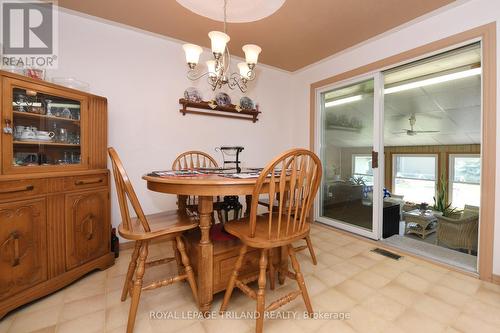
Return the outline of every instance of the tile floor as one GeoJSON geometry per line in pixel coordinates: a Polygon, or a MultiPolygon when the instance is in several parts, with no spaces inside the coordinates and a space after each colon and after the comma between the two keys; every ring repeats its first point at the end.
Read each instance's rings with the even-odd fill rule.
{"type": "MultiPolygon", "coordinates": [[[[315,311],[319,313],[340,312],[350,317],[342,320],[324,319],[310,320],[301,316],[305,308],[300,297],[283,308],[283,314],[296,313],[300,315],[298,319],[267,319],[264,324],[264,332],[300,332],[368,332],[373,333],[410,332],[482,332],[500,332],[500,286],[484,282],[417,259],[408,257],[395,261],[371,252],[372,244],[320,226],[313,226],[312,237],[319,261],[318,266],[313,266],[306,252],[299,254],[299,258],[315,311]]],[[[86,332],[125,332],[129,301],[120,302],[120,293],[128,263],[130,251],[123,251],[114,266],[106,271],[92,273],[60,291],[15,311],[4,318],[0,323],[0,333],[7,332],[61,332],[81,333],[86,332]]],[[[143,293],[137,319],[135,332],[147,333],[154,332],[187,332],[191,333],[238,332],[245,333],[254,331],[254,319],[217,319],[199,320],[191,318],[175,320],[149,319],[150,311],[165,311],[176,310],[176,315],[196,310],[188,284],[176,284],[169,287],[143,293]]],[[[254,310],[254,302],[239,292],[234,292],[228,309],[239,314],[254,310]]],[[[267,301],[296,287],[295,282],[288,278],[285,284],[267,294],[267,301]]],[[[172,247],[156,245],[149,251],[155,256],[167,256],[172,247]]],[[[151,275],[163,274],[173,267],[160,266],[151,275]]],[[[222,295],[217,295],[212,309],[217,310],[220,306],[222,295]]]]}

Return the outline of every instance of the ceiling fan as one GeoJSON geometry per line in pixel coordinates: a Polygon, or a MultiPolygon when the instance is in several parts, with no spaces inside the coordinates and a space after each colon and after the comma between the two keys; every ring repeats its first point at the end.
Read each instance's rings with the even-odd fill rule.
{"type": "Polygon", "coordinates": [[[392,134],[406,134],[409,136],[414,136],[420,133],[436,133],[441,131],[426,131],[414,130],[415,122],[416,124],[416,119],[415,114],[411,114],[410,118],[408,119],[410,124],[410,129],[403,129],[403,131],[401,132],[396,132],[392,134]]]}

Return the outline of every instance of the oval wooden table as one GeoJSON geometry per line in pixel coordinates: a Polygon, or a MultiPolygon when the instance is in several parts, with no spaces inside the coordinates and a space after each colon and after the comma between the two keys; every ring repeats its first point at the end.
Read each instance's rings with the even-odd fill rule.
{"type": "MultiPolygon", "coordinates": [[[[213,295],[213,245],[210,236],[210,231],[213,212],[213,201],[215,196],[236,195],[246,195],[247,211],[250,204],[252,195],[257,178],[250,178],[244,179],[224,177],[219,175],[183,176],[160,177],[147,175],[142,178],[147,181],[147,189],[157,192],[180,195],[191,196],[198,196],[199,204],[198,212],[200,220],[199,225],[201,231],[201,235],[199,245],[199,253],[197,266],[198,270],[197,278],[198,282],[199,304],[200,311],[204,313],[210,311],[213,295]]],[[[281,261],[283,266],[288,263],[284,254],[281,261]]],[[[266,186],[263,186],[262,191],[264,192],[268,190],[266,186]]]]}

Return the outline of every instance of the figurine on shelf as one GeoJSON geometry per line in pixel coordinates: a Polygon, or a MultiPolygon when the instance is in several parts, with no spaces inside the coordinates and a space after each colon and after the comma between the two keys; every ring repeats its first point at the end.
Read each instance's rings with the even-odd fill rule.
{"type": "Polygon", "coordinates": [[[53,101],[49,99],[45,99],[46,109],[47,110],[46,115],[49,116],[53,116],[53,114],[51,112],[51,108],[50,103],[53,101]]]}

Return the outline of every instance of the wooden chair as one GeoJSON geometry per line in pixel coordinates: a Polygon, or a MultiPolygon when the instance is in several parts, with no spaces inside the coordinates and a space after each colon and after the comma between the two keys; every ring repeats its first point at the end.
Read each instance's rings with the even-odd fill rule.
{"type": "Polygon", "coordinates": [[[197,227],[198,223],[196,219],[185,214],[179,214],[177,210],[164,212],[150,215],[145,215],[121,161],[113,148],[107,148],[111,161],[122,220],[118,228],[119,233],[123,238],[136,242],[131,258],[121,296],[121,301],[125,301],[129,293],[131,297],[131,302],[127,327],[127,333],[133,332],[138,305],[142,290],[150,290],[169,285],[181,281],[188,280],[195,300],[198,305],[197,288],[192,268],[185,250],[185,246],[181,236],[183,232],[197,227]],[[146,268],[174,261],[183,266],[182,274],[143,285],[143,279],[146,268]],[[159,238],[172,241],[174,249],[178,251],[179,256],[147,262],[149,241],[159,238]],[[129,212],[129,201],[137,217],[131,218],[129,212]]]}
{"type": "MultiPolygon", "coordinates": [[[[172,165],[172,170],[186,170],[200,168],[217,168],[218,165],[215,159],[205,152],[199,151],[188,151],[177,156],[172,165]]],[[[198,214],[198,196],[178,196],[178,204],[180,209],[186,209],[188,214],[198,214]]],[[[220,221],[222,221],[221,210],[221,202],[219,196],[214,203],[214,213],[216,213],[220,221]]]]}
{"type": "MultiPolygon", "coordinates": [[[[307,248],[309,251],[312,261],[314,265],[317,265],[317,260],[314,249],[312,245],[312,242],[309,235],[308,235],[302,240],[306,240],[306,245],[300,246],[295,248],[296,252],[305,250],[307,248]]],[[[261,199],[259,198],[258,204],[270,209],[271,205],[271,201],[269,199],[265,198],[261,199]]],[[[273,202],[273,210],[278,211],[279,207],[279,199],[280,193],[276,193],[276,198],[273,202]]],[[[288,165],[287,168],[289,167],[288,165]]]]}
{"type": "MultiPolygon", "coordinates": [[[[220,311],[224,312],[227,308],[230,297],[235,286],[257,302],[257,314],[256,332],[261,333],[263,328],[264,311],[273,311],[301,295],[310,315],[313,311],[300,267],[295,254],[296,250],[291,244],[309,236],[310,226],[308,215],[319,187],[322,173],[321,162],[315,154],[307,150],[299,149],[293,149],[282,154],[264,168],[256,183],[252,196],[250,215],[245,218],[229,222],[225,226],[225,230],[240,239],[243,243],[226,291],[220,311]],[[268,268],[268,254],[273,249],[278,247],[285,247],[291,260],[292,267],[295,273],[289,272],[287,267],[280,267],[280,274],[296,280],[298,285],[299,289],[271,303],[265,308],[266,272],[268,268]],[[258,292],[254,291],[238,278],[238,274],[243,262],[244,257],[249,247],[260,249],[258,285],[258,292]],[[263,190],[270,200],[276,199],[276,193],[281,193],[278,199],[278,210],[272,204],[265,215],[257,215],[259,196],[263,190]]],[[[269,259],[269,271],[272,280],[275,271],[272,261],[269,259]]]]}

